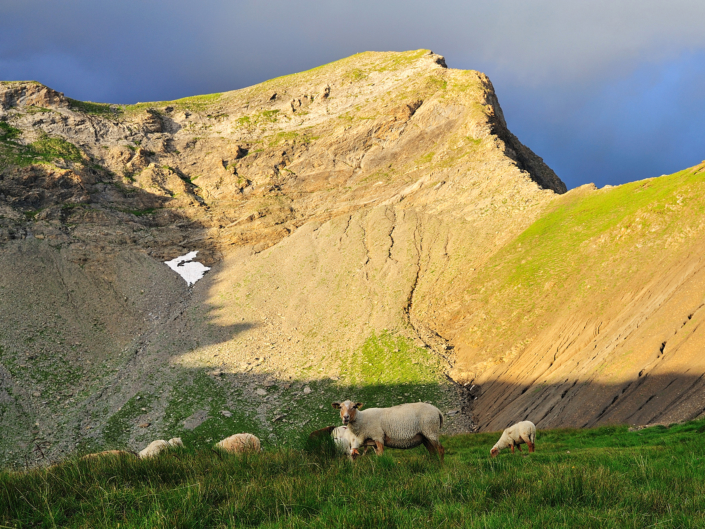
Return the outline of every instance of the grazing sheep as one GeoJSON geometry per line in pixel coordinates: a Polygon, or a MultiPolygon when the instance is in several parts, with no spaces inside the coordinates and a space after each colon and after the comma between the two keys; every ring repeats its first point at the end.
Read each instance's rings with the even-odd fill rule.
{"type": "Polygon", "coordinates": [[[259,439],[254,435],[247,433],[239,433],[231,436],[218,442],[216,446],[228,452],[233,453],[256,452],[261,452],[261,444],[259,439]]]}
{"type": "Polygon", "coordinates": [[[441,412],[435,406],[425,403],[408,403],[386,408],[372,408],[362,411],[363,404],[347,400],[341,403],[336,402],[332,403],[333,408],[340,409],[341,419],[352,435],[351,450],[351,456],[359,455],[358,448],[363,445],[368,439],[374,442],[376,455],[382,455],[384,446],[404,449],[413,448],[422,444],[426,447],[430,454],[438,454],[442,463],[444,456],[444,449],[439,441],[439,432],[442,426],[443,418],[441,412]]]}
{"type": "Polygon", "coordinates": [[[491,450],[491,456],[496,457],[501,449],[510,447],[513,454],[515,445],[521,452],[520,444],[524,443],[528,444],[529,452],[533,453],[535,449],[536,426],[530,421],[522,421],[504,430],[500,438],[491,450]]]}

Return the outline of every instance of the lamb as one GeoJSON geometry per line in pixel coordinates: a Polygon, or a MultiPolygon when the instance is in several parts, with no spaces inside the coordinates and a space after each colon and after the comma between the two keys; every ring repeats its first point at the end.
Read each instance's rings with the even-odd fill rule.
{"type": "Polygon", "coordinates": [[[535,449],[536,426],[530,421],[522,421],[504,430],[500,438],[491,450],[491,456],[496,457],[501,449],[510,447],[513,454],[515,445],[521,452],[520,444],[524,443],[528,444],[529,452],[533,453],[535,449]]]}
{"type": "Polygon", "coordinates": [[[139,457],[143,459],[157,456],[170,448],[179,447],[184,447],[181,438],[171,438],[168,442],[163,440],[156,440],[149,444],[146,448],[139,452],[139,457]]]}
{"type": "Polygon", "coordinates": [[[374,442],[376,455],[382,455],[384,446],[404,449],[413,448],[422,444],[426,447],[430,454],[438,454],[442,463],[444,456],[444,449],[439,441],[439,432],[442,426],[443,418],[440,410],[431,404],[423,403],[407,403],[388,408],[372,408],[362,411],[362,403],[347,400],[341,403],[337,402],[331,403],[334,408],[339,409],[343,424],[348,426],[348,430],[352,437],[350,453],[353,457],[359,455],[358,448],[364,444],[369,439],[374,442]]]}
{"type": "Polygon", "coordinates": [[[256,452],[261,452],[261,444],[259,439],[254,435],[247,433],[239,433],[226,438],[217,443],[216,446],[228,452],[233,453],[256,452]]]}

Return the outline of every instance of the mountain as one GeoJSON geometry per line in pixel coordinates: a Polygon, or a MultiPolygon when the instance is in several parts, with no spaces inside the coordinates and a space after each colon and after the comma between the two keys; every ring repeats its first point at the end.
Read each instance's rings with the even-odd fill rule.
{"type": "MultiPolygon", "coordinates": [[[[447,415],[446,432],[496,429],[527,415],[540,427],[674,419],[695,415],[677,395],[690,375],[697,395],[702,371],[686,371],[687,355],[669,352],[686,336],[667,338],[680,314],[665,303],[698,290],[690,273],[697,268],[699,169],[602,191],[584,187],[569,192],[551,169],[509,132],[490,80],[480,72],[448,69],[442,56],[420,50],[401,53],[366,53],[241,90],[164,102],[117,105],[77,101],[35,82],[3,82],[0,86],[0,369],[0,454],[7,465],[30,459],[49,462],[75,450],[142,447],[153,439],[180,436],[189,444],[204,447],[236,431],[252,431],[267,444],[290,444],[310,430],[338,422],[330,401],[351,397],[377,407],[415,399],[435,402],[447,415]],[[210,270],[191,287],[164,262],[191,253],[210,270]],[[649,348],[660,340],[667,342],[660,352],[649,348]]],[[[699,321],[695,311],[682,330],[699,321]]]]}

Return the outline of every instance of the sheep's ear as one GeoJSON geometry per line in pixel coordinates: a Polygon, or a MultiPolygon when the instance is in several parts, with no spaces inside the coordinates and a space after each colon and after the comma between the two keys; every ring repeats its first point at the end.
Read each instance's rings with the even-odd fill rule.
{"type": "Polygon", "coordinates": [[[362,408],[364,404],[360,402],[359,402],[354,405],[355,410],[356,409],[362,409],[362,408]]]}
{"type": "Polygon", "coordinates": [[[333,402],[332,405],[332,407],[336,409],[340,409],[341,407],[340,403],[338,402],[333,402]]]}

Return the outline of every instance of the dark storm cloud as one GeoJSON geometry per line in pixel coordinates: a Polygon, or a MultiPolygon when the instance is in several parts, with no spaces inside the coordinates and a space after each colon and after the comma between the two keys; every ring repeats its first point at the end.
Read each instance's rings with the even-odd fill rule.
{"type": "Polygon", "coordinates": [[[450,67],[480,69],[492,77],[511,129],[550,164],[571,187],[589,181],[613,183],[674,171],[705,158],[698,128],[705,114],[703,85],[705,40],[705,1],[570,1],[561,0],[421,1],[266,1],[6,0],[0,4],[0,79],[36,79],[79,99],[126,102],[167,99],[242,87],[265,79],[314,67],[361,51],[429,48],[446,56],[450,67]]]}

